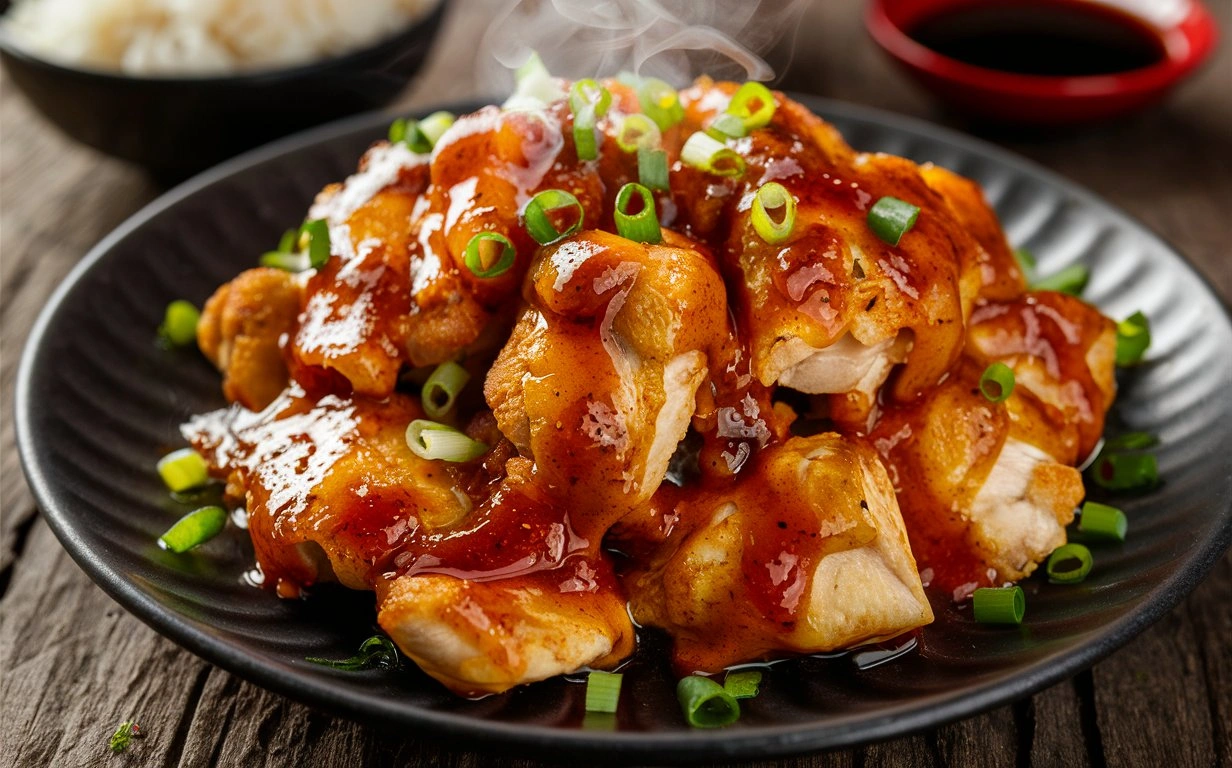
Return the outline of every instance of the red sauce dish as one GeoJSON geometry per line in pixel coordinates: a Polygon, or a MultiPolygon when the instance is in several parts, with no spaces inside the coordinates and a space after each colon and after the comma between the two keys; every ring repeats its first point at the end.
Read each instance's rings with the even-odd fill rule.
{"type": "Polygon", "coordinates": [[[864,20],[874,40],[901,66],[943,101],[968,114],[1000,122],[1035,125],[1058,125],[1104,119],[1131,112],[1153,104],[1209,57],[1217,43],[1217,25],[1199,0],[870,0],[864,20]]]}

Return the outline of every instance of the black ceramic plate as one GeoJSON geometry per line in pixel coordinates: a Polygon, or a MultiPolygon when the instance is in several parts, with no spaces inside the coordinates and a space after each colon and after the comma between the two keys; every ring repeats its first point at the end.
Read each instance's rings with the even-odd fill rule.
{"type": "Polygon", "coordinates": [[[31,337],[20,369],[16,402],[19,445],[30,484],[54,531],[74,558],[110,595],[154,628],[214,663],[283,694],[365,721],[412,727],[474,747],[607,759],[677,761],[777,755],[880,739],[976,713],[1066,678],[1124,643],[1183,599],[1226,548],[1232,531],[1232,328],[1219,300],[1177,253],[1135,221],[1050,172],[967,137],[892,115],[825,101],[804,99],[857,146],[939,163],[982,182],[1014,242],[1033,249],[1045,274],[1077,260],[1092,267],[1087,297],[1116,318],[1142,308],[1154,323],[1150,362],[1126,376],[1110,429],[1148,430],[1163,438],[1158,454],[1165,484],[1149,496],[1118,499],[1132,522],[1127,543],[1096,548],[1097,567],[1081,586],[1051,586],[1038,577],[1026,582],[1029,611],[1021,628],[980,627],[943,599],[935,601],[938,620],[923,632],[918,651],[864,670],[849,657],[795,660],[775,667],[737,725],[721,731],[690,731],[681,719],[663,654],[642,653],[628,672],[617,722],[582,721],[583,686],[559,678],[479,701],[458,700],[418,671],[342,673],[305,663],[304,656],[346,657],[374,627],[373,601],[366,594],[327,591],[307,601],[280,601],[243,583],[253,556],[244,532],[235,528],[191,554],[179,556],[160,551],[154,540],[185,508],[169,499],[152,467],[159,456],[180,444],[176,426],[191,414],[222,405],[217,375],[196,351],[166,352],[153,341],[165,304],[177,296],[201,303],[216,286],[248,266],[302,215],[317,189],[350,173],[365,146],[384,132],[387,118],[370,115],[297,136],[230,162],[172,191],[140,212],[97,246],[51,298],[31,337]]]}

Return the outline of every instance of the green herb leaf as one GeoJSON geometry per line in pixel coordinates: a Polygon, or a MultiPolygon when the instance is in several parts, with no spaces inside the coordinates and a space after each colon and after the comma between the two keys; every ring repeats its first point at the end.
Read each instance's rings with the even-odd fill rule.
{"type": "Polygon", "coordinates": [[[117,728],[108,741],[108,745],[112,752],[117,753],[122,753],[129,747],[133,739],[137,739],[144,738],[144,734],[141,733],[140,728],[134,721],[129,720],[121,723],[117,728]]]}
{"type": "Polygon", "coordinates": [[[375,668],[386,669],[397,668],[401,665],[396,647],[392,641],[383,635],[374,635],[363,642],[355,656],[341,660],[328,659],[317,657],[306,657],[306,661],[344,671],[357,671],[375,668]]]}

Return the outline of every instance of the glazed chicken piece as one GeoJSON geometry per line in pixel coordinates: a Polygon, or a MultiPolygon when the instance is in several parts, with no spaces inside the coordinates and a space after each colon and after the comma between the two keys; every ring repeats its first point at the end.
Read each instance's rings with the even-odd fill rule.
{"type": "Polygon", "coordinates": [[[571,503],[586,534],[599,537],[630,508],[647,500],[662,481],[670,458],[686,432],[695,407],[695,393],[706,374],[708,357],[728,336],[724,285],[707,257],[674,238],[675,245],[644,245],[602,231],[586,231],[541,252],[532,266],[526,290],[528,302],[508,342],[488,374],[484,392],[501,431],[525,457],[532,458],[545,485],[571,503]]]}
{"type": "Polygon", "coordinates": [[[205,304],[197,328],[198,347],[224,375],[223,391],[228,401],[237,402],[252,410],[262,410],[286,388],[289,375],[280,339],[293,331],[300,308],[302,288],[296,277],[282,270],[258,268],[248,270],[217,289],[205,304]]]}
{"type": "Polygon", "coordinates": [[[531,465],[496,446],[484,463],[453,464],[416,458],[405,444],[406,424],[423,415],[416,400],[397,393],[384,402],[328,395],[317,401],[295,386],[259,414],[237,407],[196,417],[184,426],[184,434],[228,483],[228,495],[246,500],[250,532],[264,577],[285,597],[315,583],[336,580],[353,589],[376,589],[380,624],[408,656],[439,681],[463,695],[491,693],[586,666],[611,666],[632,652],[633,633],[619,587],[597,539],[589,540],[575,532],[566,509],[540,490],[531,465]]]}
{"type": "Polygon", "coordinates": [[[673,663],[678,672],[719,672],[728,665],[791,654],[827,651],[890,638],[931,622],[933,615],[920,581],[890,482],[876,454],[864,442],[830,433],[790,439],[757,455],[755,467],[730,488],[697,494],[666,487],[654,505],[660,508],[656,526],[644,518],[639,526],[657,528],[663,541],[624,578],[635,622],[666,628],[674,640],[673,663]]]}
{"type": "MultiPolygon", "coordinates": [[[[844,420],[857,421],[869,412],[876,392],[896,364],[906,363],[891,392],[896,400],[909,400],[937,381],[959,356],[963,341],[963,323],[979,290],[978,245],[969,237],[944,200],[925,181],[914,162],[886,155],[853,153],[824,122],[777,94],[775,121],[730,144],[744,159],[748,169],[741,177],[721,178],[685,167],[673,179],[673,192],[683,220],[695,235],[726,240],[724,270],[734,291],[737,315],[752,355],[753,372],[764,385],[778,384],[812,394],[836,393],[844,420]],[[756,189],[770,181],[781,183],[798,202],[794,230],[787,242],[772,245],[764,241],[753,228],[751,208],[756,189]],[[916,223],[896,247],[879,240],[867,223],[868,210],[883,196],[899,197],[922,208],[916,223]]],[[[688,103],[690,118],[703,124],[726,107],[733,86],[702,81],[681,95],[688,103]]]]}
{"type": "Polygon", "coordinates": [[[1066,538],[1064,529],[1085,494],[1080,473],[1068,464],[1073,450],[1062,418],[1024,387],[1017,387],[1004,403],[992,403],[978,389],[984,366],[965,358],[946,381],[912,404],[892,407],[881,413],[869,437],[886,464],[924,581],[953,593],[955,600],[965,599],[975,588],[1002,585],[1025,577],[1066,538]]]}

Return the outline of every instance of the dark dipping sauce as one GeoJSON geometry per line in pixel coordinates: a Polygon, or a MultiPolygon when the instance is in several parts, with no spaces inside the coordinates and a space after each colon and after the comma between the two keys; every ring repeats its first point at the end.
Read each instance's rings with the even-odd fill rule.
{"type": "Polygon", "coordinates": [[[1158,34],[1143,21],[1123,12],[1085,2],[1012,2],[969,5],[948,9],[914,24],[907,30],[910,37],[936,52],[966,64],[1018,74],[1048,76],[1078,76],[1109,75],[1152,66],[1164,58],[1165,50],[1158,34]]]}

